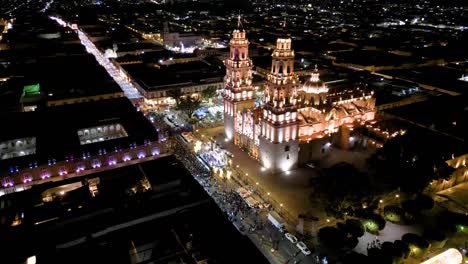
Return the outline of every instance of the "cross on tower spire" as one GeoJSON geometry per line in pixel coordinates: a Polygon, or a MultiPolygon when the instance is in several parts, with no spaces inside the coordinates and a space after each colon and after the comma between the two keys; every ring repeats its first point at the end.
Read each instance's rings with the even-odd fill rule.
{"type": "Polygon", "coordinates": [[[243,29],[243,26],[241,21],[241,17],[240,10],[238,16],[237,28],[239,29],[243,29]]]}

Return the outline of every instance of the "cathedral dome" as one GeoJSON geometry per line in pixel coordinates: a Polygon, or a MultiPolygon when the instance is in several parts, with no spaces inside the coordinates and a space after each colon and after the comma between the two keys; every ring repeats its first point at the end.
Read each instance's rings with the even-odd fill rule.
{"type": "Polygon", "coordinates": [[[317,67],[315,67],[315,69],[312,73],[310,79],[305,82],[302,88],[303,91],[307,93],[318,94],[323,93],[327,93],[328,89],[325,84],[321,81],[319,77],[319,73],[317,67]]]}

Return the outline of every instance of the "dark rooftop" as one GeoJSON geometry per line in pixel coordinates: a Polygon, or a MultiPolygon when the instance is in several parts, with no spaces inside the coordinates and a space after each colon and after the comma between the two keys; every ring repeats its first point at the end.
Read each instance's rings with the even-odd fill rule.
{"type": "Polygon", "coordinates": [[[342,62],[355,64],[357,65],[370,66],[375,65],[373,66],[399,65],[407,63],[417,63],[421,61],[416,58],[397,55],[390,53],[378,51],[370,50],[355,50],[353,51],[338,52],[333,55],[337,57],[337,62],[342,62]]]}
{"type": "Polygon", "coordinates": [[[466,147],[466,142],[468,134],[468,101],[466,96],[438,96],[429,100],[401,107],[385,110],[387,112],[405,120],[419,124],[436,133],[453,138],[453,141],[458,141],[460,144],[457,149],[462,146],[466,147]]]}
{"type": "Polygon", "coordinates": [[[142,113],[137,111],[132,104],[127,98],[115,98],[101,101],[50,107],[43,110],[32,112],[25,112],[0,114],[0,122],[7,127],[0,135],[0,141],[4,141],[29,137],[36,137],[36,154],[32,155],[14,158],[0,161],[0,166],[26,163],[33,160],[42,161],[52,157],[57,159],[57,161],[64,159],[65,155],[73,154],[80,156],[82,151],[88,151],[94,154],[100,148],[113,148],[116,146],[126,147],[131,143],[143,144],[144,140],[148,139],[153,141],[157,139],[157,133],[151,124],[142,113]],[[77,130],[97,126],[104,125],[117,124],[121,124],[129,136],[90,144],[81,145],[78,137],[77,130]]]}
{"type": "Polygon", "coordinates": [[[136,64],[124,65],[122,66],[131,76],[137,80],[144,89],[149,90],[154,90],[159,89],[163,86],[191,85],[215,82],[222,82],[225,72],[221,69],[214,67],[203,61],[192,61],[194,62],[171,64],[173,65],[161,65],[160,68],[146,64],[136,64]]]}
{"type": "Polygon", "coordinates": [[[90,53],[86,55],[55,57],[43,58],[39,59],[34,63],[30,63],[24,64],[18,68],[18,75],[24,76],[26,81],[30,84],[35,83],[39,83],[41,91],[47,95],[47,101],[98,95],[121,92],[120,88],[109,75],[103,67],[99,65],[95,59],[90,53]]]}
{"type": "Polygon", "coordinates": [[[208,263],[241,263],[247,259],[253,263],[268,263],[248,238],[240,234],[216,205],[193,178],[174,157],[165,157],[160,159],[93,174],[91,177],[100,178],[99,195],[92,198],[87,185],[54,198],[54,202],[42,203],[39,195],[45,190],[65,183],[84,180],[76,178],[66,180],[62,182],[41,184],[23,192],[2,196],[0,199],[10,206],[7,211],[3,209],[2,214],[14,217],[18,211],[24,212],[25,217],[20,229],[0,226],[4,230],[0,244],[7,251],[20,247],[22,250],[14,250],[3,258],[9,263],[17,263],[28,256],[36,255],[39,263],[81,263],[85,262],[98,263],[131,263],[132,253],[136,252],[149,263],[170,263],[182,260],[186,263],[198,263],[194,260],[208,259],[208,263]],[[144,175],[158,179],[152,190],[129,194],[128,189],[138,184],[144,175]],[[86,237],[75,245],[61,246],[67,242],[86,237]],[[191,247],[181,247],[190,241],[191,247]],[[175,180],[179,181],[170,186],[166,185],[175,180]],[[157,187],[165,185],[169,188],[161,189],[157,187]],[[44,219],[49,221],[34,225],[44,219]],[[108,232],[109,228],[113,228],[113,232],[108,232]]]}
{"type": "Polygon", "coordinates": [[[463,70],[452,67],[438,66],[434,66],[432,67],[422,67],[414,69],[400,70],[389,70],[378,72],[380,73],[398,78],[412,81],[428,85],[442,89],[459,93],[468,93],[468,82],[458,80],[464,72],[463,70]]]}

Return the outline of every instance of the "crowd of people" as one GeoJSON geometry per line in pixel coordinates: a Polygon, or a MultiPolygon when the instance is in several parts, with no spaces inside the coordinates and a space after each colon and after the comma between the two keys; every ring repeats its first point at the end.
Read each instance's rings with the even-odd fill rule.
{"type": "MultiPolygon", "coordinates": [[[[184,141],[180,138],[176,132],[170,131],[170,143],[174,154],[184,165],[184,166],[194,177],[214,200],[226,215],[229,220],[243,232],[257,236],[260,244],[269,250],[271,248],[272,234],[268,227],[269,223],[264,215],[261,215],[261,211],[256,208],[249,207],[243,198],[235,191],[238,187],[244,185],[234,179],[228,183],[226,178],[220,179],[216,179],[209,167],[200,160],[184,141]]],[[[153,121],[163,130],[167,130],[166,124],[159,119],[153,121]]]]}

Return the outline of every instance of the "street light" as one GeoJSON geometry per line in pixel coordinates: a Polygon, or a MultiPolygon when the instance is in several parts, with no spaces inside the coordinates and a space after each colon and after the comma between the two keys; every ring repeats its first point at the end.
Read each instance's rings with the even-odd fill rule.
{"type": "Polygon", "coordinates": [[[379,199],[379,203],[383,203],[383,202],[382,198],[380,201],[379,199]]]}
{"type": "Polygon", "coordinates": [[[395,197],[398,198],[399,198],[399,194],[396,194],[395,197]]]}

